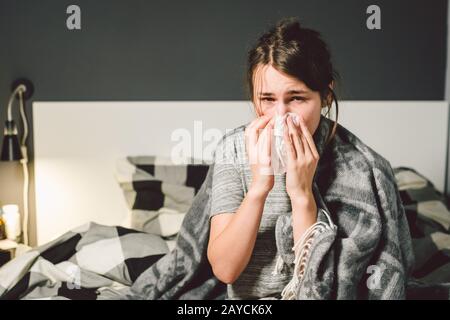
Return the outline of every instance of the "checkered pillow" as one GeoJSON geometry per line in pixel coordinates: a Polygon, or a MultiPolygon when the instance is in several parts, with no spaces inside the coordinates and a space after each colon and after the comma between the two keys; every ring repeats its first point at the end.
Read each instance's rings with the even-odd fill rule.
{"type": "Polygon", "coordinates": [[[125,198],[131,211],[132,227],[137,230],[160,235],[166,240],[173,240],[178,233],[185,215],[192,203],[194,197],[203,183],[209,168],[209,164],[188,159],[182,164],[176,164],[167,157],[149,156],[135,156],[117,161],[116,177],[124,193],[125,198]]]}

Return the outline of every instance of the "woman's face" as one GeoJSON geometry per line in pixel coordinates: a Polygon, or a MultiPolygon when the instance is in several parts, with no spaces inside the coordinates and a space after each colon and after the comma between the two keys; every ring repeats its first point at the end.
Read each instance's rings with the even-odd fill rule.
{"type": "Polygon", "coordinates": [[[261,116],[264,115],[275,116],[276,114],[283,115],[289,112],[295,113],[303,118],[311,134],[314,134],[319,124],[320,119],[322,102],[319,92],[312,91],[301,81],[279,71],[271,65],[265,65],[254,71],[260,75],[256,75],[260,81],[254,82],[255,88],[255,99],[261,98],[260,103],[261,116]]]}

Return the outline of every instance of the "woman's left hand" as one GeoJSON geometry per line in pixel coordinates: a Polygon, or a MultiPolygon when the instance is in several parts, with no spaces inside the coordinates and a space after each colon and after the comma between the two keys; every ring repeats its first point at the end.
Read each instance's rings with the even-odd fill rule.
{"type": "Polygon", "coordinates": [[[287,158],[288,158],[286,167],[287,171],[286,176],[286,190],[291,199],[294,200],[312,199],[313,197],[312,188],[313,180],[319,159],[319,155],[316,148],[313,138],[308,129],[305,122],[301,116],[298,117],[299,121],[299,126],[296,126],[289,115],[286,120],[287,124],[284,131],[284,140],[286,148],[287,158]]]}

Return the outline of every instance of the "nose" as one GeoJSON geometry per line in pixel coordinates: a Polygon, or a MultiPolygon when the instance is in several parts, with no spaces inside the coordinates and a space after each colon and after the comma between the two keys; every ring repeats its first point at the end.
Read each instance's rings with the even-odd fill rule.
{"type": "Polygon", "coordinates": [[[276,105],[276,115],[283,116],[288,112],[287,108],[283,101],[279,101],[276,105]]]}

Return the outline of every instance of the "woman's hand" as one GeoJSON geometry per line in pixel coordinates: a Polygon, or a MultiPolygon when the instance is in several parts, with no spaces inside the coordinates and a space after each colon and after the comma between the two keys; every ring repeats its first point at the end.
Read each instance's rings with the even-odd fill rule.
{"type": "Polygon", "coordinates": [[[287,157],[286,190],[292,200],[309,200],[313,199],[312,187],[314,175],[316,170],[319,159],[319,155],[316,148],[313,138],[308,129],[302,117],[299,115],[299,126],[295,125],[290,117],[286,118],[287,125],[284,132],[284,140],[286,147],[287,157]]]}
{"type": "Polygon", "coordinates": [[[292,208],[294,243],[298,243],[305,231],[317,221],[317,207],[312,190],[313,180],[319,159],[319,155],[312,137],[302,117],[299,115],[299,127],[295,125],[290,117],[286,118],[287,125],[284,132],[284,141],[286,146],[287,156],[286,190],[291,200],[292,208]]]}
{"type": "Polygon", "coordinates": [[[245,135],[246,149],[252,174],[252,181],[250,189],[255,190],[257,193],[266,194],[273,188],[274,182],[273,170],[271,166],[271,146],[272,132],[274,123],[274,119],[269,116],[262,116],[252,121],[245,130],[245,135]]]}

